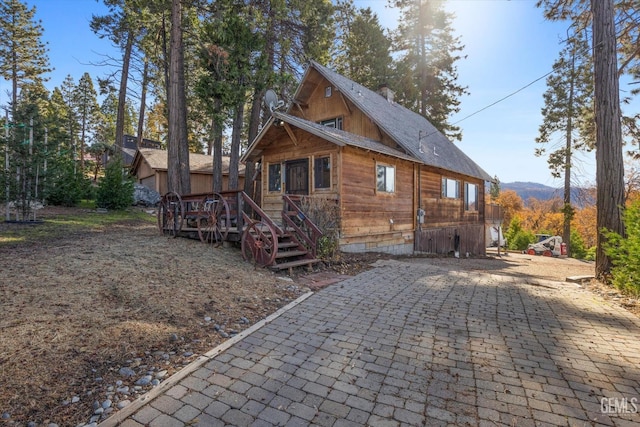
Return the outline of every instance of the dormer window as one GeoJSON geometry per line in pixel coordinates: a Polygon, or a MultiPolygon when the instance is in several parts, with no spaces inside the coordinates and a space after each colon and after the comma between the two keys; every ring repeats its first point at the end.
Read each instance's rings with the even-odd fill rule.
{"type": "Polygon", "coordinates": [[[321,121],[318,123],[324,126],[330,127],[342,130],[343,126],[342,127],[343,122],[342,117],[336,117],[338,118],[334,118],[326,120],[321,121]]]}

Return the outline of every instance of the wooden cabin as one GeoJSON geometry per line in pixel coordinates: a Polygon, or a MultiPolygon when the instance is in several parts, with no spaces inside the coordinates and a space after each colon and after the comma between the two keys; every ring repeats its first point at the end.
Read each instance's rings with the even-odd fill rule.
{"type": "Polygon", "coordinates": [[[278,218],[282,209],[282,194],[292,194],[332,200],[338,204],[340,214],[339,247],[344,252],[365,252],[369,251],[403,254],[418,252],[446,254],[455,251],[473,254],[485,254],[485,233],[484,206],[485,182],[492,181],[491,177],[423,117],[394,102],[392,93],[387,87],[375,92],[315,62],[311,62],[286,112],[276,110],[243,156],[243,160],[258,162],[261,169],[260,204],[271,217],[278,218]]]}
{"type": "MultiPolygon", "coordinates": [[[[136,181],[150,189],[154,190],[163,196],[168,190],[167,174],[168,158],[168,154],[167,150],[154,149],[150,148],[141,148],[136,151],[130,170],[130,174],[135,177],[136,181]]],[[[194,153],[190,153],[189,157],[191,193],[207,193],[212,192],[213,186],[213,157],[209,155],[194,153]]],[[[222,160],[223,170],[223,190],[228,189],[229,162],[229,156],[223,156],[222,160]]],[[[239,185],[242,189],[244,185],[244,164],[239,167],[239,185]]]]}

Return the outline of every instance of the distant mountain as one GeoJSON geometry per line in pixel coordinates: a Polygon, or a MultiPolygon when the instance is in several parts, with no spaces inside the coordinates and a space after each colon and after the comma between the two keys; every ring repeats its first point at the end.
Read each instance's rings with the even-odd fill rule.
{"type": "Polygon", "coordinates": [[[529,198],[535,198],[539,200],[548,200],[555,197],[559,198],[563,197],[563,188],[555,188],[542,184],[531,182],[522,182],[502,183],[501,181],[500,186],[501,191],[508,190],[512,190],[516,192],[525,203],[526,203],[529,198]]]}
{"type": "MultiPolygon", "coordinates": [[[[562,199],[564,192],[563,188],[554,188],[543,184],[539,184],[536,182],[500,182],[500,190],[512,190],[516,192],[525,203],[532,197],[539,200],[549,200],[557,197],[558,198],[562,199]]],[[[575,191],[572,191],[572,197],[575,197],[575,191]]]]}
{"type": "MultiPolygon", "coordinates": [[[[531,182],[515,182],[511,183],[500,183],[501,190],[512,190],[516,192],[526,204],[530,197],[539,200],[549,200],[555,198],[563,199],[564,189],[562,188],[555,188],[542,184],[531,182]]],[[[572,187],[571,194],[572,204],[577,207],[594,204],[596,200],[591,200],[591,198],[584,188],[576,187],[572,187]]]]}

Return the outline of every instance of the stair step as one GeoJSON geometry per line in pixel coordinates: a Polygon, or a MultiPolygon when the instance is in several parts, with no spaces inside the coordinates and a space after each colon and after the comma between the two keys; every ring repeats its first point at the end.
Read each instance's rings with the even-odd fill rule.
{"type": "Polygon", "coordinates": [[[298,247],[298,243],[297,243],[293,241],[289,241],[283,242],[279,241],[278,244],[278,248],[281,249],[286,249],[291,248],[298,247]]]}
{"type": "Polygon", "coordinates": [[[270,266],[270,269],[274,270],[278,270],[289,269],[301,266],[314,264],[321,261],[318,259],[304,259],[277,264],[270,266]]]}
{"type": "Polygon", "coordinates": [[[301,250],[281,251],[279,250],[276,255],[276,259],[288,258],[305,255],[306,255],[310,252],[301,250]]]}

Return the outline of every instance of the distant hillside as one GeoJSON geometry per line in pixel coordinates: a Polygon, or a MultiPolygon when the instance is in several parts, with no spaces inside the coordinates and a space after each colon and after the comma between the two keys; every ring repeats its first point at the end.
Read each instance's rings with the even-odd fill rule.
{"type": "MultiPolygon", "coordinates": [[[[522,182],[502,183],[501,181],[500,186],[501,191],[514,190],[526,204],[529,198],[534,198],[538,200],[549,200],[553,198],[563,198],[563,188],[555,188],[542,184],[531,182],[522,182]]],[[[584,197],[578,197],[582,192],[582,188],[572,188],[572,203],[579,205],[584,204],[584,197]]]]}
{"type": "Polygon", "coordinates": [[[560,188],[555,188],[542,184],[531,182],[522,182],[502,183],[501,181],[500,186],[501,191],[508,190],[514,190],[522,199],[525,203],[531,197],[541,200],[548,200],[555,197],[562,198],[563,196],[563,190],[560,188]]]}

